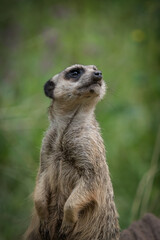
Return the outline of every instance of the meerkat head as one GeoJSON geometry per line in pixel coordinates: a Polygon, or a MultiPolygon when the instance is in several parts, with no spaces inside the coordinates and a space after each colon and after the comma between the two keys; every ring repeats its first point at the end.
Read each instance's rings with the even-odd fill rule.
{"type": "Polygon", "coordinates": [[[105,93],[105,84],[103,79],[102,78],[102,72],[98,70],[96,66],[92,65],[85,66],[80,64],[76,64],[67,68],[63,71],[53,77],[48,81],[46,83],[44,86],[44,91],[47,97],[51,98],[54,100],[52,101],[63,103],[61,102],[67,103],[71,102],[78,103],[84,103],[82,102],[88,103],[92,101],[96,102],[101,99],[102,99],[105,93]]]}

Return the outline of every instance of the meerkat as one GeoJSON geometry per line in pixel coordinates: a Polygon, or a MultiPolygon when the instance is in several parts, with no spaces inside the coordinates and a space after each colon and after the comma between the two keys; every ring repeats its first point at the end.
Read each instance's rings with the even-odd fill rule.
{"type": "Polygon", "coordinates": [[[46,132],[42,144],[40,159],[40,165],[34,193],[34,210],[31,223],[25,235],[24,239],[29,240],[119,240],[119,229],[118,216],[114,201],[114,195],[108,167],[106,161],[105,150],[99,126],[95,118],[94,112],[96,104],[103,98],[106,88],[101,72],[93,65],[84,66],[84,65],[77,64],[69,67],[60,73],[51,78],[44,86],[44,91],[47,96],[52,99],[49,111],[50,126],[46,132]]]}

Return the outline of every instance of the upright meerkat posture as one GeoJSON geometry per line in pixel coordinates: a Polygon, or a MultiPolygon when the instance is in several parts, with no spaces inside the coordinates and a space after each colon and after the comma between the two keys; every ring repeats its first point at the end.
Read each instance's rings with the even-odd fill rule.
{"type": "Polygon", "coordinates": [[[53,77],[45,84],[44,89],[46,95],[53,100],[49,109],[50,125],[43,140],[41,152],[40,165],[34,193],[34,198],[35,208],[30,226],[25,235],[25,240],[119,240],[119,232],[118,215],[115,207],[113,190],[108,168],[106,162],[104,145],[100,133],[98,124],[95,119],[94,110],[97,103],[105,95],[105,84],[102,78],[102,74],[95,66],[73,65],[53,77]]]}

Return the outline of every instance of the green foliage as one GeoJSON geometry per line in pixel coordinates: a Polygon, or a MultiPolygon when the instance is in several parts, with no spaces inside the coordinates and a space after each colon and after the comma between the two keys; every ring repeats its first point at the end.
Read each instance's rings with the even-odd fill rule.
{"type": "Polygon", "coordinates": [[[159,110],[160,80],[160,51],[159,44],[160,36],[159,1],[125,1],[121,0],[111,1],[37,1],[27,0],[2,1],[0,18],[1,30],[0,51],[1,49],[0,72],[1,76],[0,101],[1,105],[0,112],[0,151],[1,155],[0,166],[1,197],[0,202],[0,239],[4,240],[21,238],[21,235],[27,227],[32,207],[32,201],[30,196],[33,191],[39,160],[39,154],[43,133],[48,126],[47,109],[50,101],[43,95],[43,85],[53,75],[73,63],[96,64],[102,72],[108,87],[107,97],[97,106],[96,115],[101,127],[107,151],[107,160],[109,165],[115,193],[115,198],[120,217],[121,228],[125,228],[134,220],[139,218],[146,212],[152,212],[160,216],[160,207],[159,203],[160,193],[159,189],[160,173],[160,161],[159,157],[160,139],[158,129],[160,117],[159,110]]]}

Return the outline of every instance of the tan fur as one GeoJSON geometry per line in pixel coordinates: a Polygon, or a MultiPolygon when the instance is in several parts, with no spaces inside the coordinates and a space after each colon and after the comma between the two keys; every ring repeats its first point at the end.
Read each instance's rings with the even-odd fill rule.
{"type": "Polygon", "coordinates": [[[108,168],[106,162],[104,145],[100,134],[100,130],[94,116],[94,111],[96,103],[102,98],[105,92],[105,85],[102,79],[101,85],[93,84],[87,87],[82,87],[87,83],[91,82],[93,72],[97,70],[95,66],[73,65],[55,76],[51,80],[55,85],[53,101],[49,109],[50,121],[50,126],[46,133],[42,143],[40,166],[34,193],[34,198],[35,208],[32,221],[25,235],[26,240],[99,240],[119,240],[119,231],[118,216],[114,202],[114,196],[108,168]],[[76,67],[82,67],[85,71],[78,81],[66,80],[65,77],[66,72],[76,67]]]}

